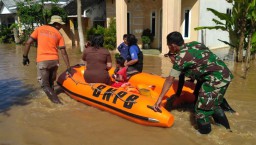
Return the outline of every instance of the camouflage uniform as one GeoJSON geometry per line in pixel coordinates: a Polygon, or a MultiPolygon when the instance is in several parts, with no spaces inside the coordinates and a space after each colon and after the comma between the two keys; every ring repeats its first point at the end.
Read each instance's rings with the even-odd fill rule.
{"type": "Polygon", "coordinates": [[[213,114],[216,109],[219,109],[219,106],[222,102],[225,93],[227,88],[233,77],[232,73],[230,71],[223,61],[208,49],[207,47],[200,43],[193,41],[195,42],[188,43],[181,47],[180,46],[180,51],[175,57],[175,61],[172,69],[170,75],[174,77],[178,77],[182,71],[187,76],[199,80],[203,81],[202,87],[200,89],[198,99],[195,108],[197,121],[204,122],[209,122],[209,117],[213,114]]]}

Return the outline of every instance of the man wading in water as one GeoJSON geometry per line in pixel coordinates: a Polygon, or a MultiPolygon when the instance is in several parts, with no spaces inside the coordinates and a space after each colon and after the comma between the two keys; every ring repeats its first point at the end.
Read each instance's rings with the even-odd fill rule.
{"type": "Polygon", "coordinates": [[[54,82],[56,79],[57,72],[59,64],[59,61],[58,50],[60,50],[64,60],[68,69],[66,70],[69,70],[70,66],[69,59],[67,54],[63,36],[61,34],[59,31],[62,27],[63,24],[65,24],[60,16],[54,15],[53,17],[52,15],[49,25],[44,25],[37,28],[33,31],[26,43],[23,55],[23,65],[28,65],[29,63],[28,55],[30,48],[31,44],[35,41],[37,41],[37,74],[38,80],[42,88],[47,95],[50,100],[54,103],[61,104],[61,102],[58,97],[56,93],[54,91],[54,82]]]}
{"type": "Polygon", "coordinates": [[[170,53],[174,56],[173,62],[173,66],[170,72],[170,74],[166,79],[159,97],[157,101],[153,107],[156,112],[160,109],[160,105],[163,98],[173,83],[175,77],[178,78],[182,72],[186,76],[194,78],[197,80],[203,80],[200,88],[198,97],[197,101],[195,105],[195,120],[197,124],[199,132],[203,134],[207,134],[211,132],[210,116],[211,118],[212,116],[216,123],[222,124],[228,129],[230,129],[229,123],[227,118],[223,110],[220,105],[223,101],[224,95],[233,77],[232,73],[230,71],[223,61],[210,51],[207,47],[202,44],[195,41],[190,43],[185,44],[182,35],[178,32],[173,32],[167,35],[167,44],[169,48],[170,53]]]}

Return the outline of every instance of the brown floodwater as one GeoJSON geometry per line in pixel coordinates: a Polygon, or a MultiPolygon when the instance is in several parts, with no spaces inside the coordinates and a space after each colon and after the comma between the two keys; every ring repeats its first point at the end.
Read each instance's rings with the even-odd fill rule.
{"type": "MultiPolygon", "coordinates": [[[[65,94],[59,95],[64,105],[56,105],[50,102],[38,84],[36,79],[35,48],[31,48],[29,56],[31,62],[29,66],[22,66],[22,52],[23,46],[7,45],[0,44],[0,145],[157,145],[219,145],[253,145],[256,141],[256,104],[256,88],[256,62],[253,61],[249,70],[247,80],[240,77],[243,70],[241,64],[237,64],[231,61],[226,62],[229,67],[235,76],[225,96],[231,105],[240,115],[231,114],[227,112],[226,114],[229,120],[231,128],[233,132],[228,132],[223,126],[212,125],[212,132],[208,135],[201,135],[196,131],[190,111],[180,109],[171,111],[175,118],[175,122],[173,126],[169,128],[152,127],[140,125],[112,114],[81,103],[74,100],[65,94]]],[[[171,65],[169,60],[160,56],[145,56],[144,64],[144,71],[167,77],[171,65]]],[[[78,49],[73,49],[69,48],[68,52],[72,66],[81,62],[81,54],[78,49]]],[[[59,70],[59,74],[65,70],[65,66],[62,60],[59,70]]],[[[221,51],[217,53],[223,54],[221,51]]]]}

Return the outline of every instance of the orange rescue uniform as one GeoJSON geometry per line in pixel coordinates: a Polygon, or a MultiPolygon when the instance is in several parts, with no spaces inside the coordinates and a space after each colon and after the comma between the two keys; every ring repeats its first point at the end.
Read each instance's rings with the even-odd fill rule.
{"type": "Polygon", "coordinates": [[[58,47],[62,47],[65,46],[64,39],[60,32],[55,28],[51,26],[47,25],[43,25],[35,29],[33,33],[32,33],[30,37],[34,38],[32,39],[37,39],[38,48],[37,49],[37,62],[39,62],[49,60],[59,60],[58,51],[58,47]]]}

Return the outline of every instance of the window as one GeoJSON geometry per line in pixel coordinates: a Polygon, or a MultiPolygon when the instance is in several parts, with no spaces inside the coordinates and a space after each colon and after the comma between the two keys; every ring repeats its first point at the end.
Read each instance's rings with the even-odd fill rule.
{"type": "Polygon", "coordinates": [[[15,20],[14,17],[8,17],[7,20],[7,24],[9,28],[14,22],[15,24],[15,20]]]}
{"type": "Polygon", "coordinates": [[[190,10],[188,9],[186,9],[184,15],[184,34],[182,35],[186,38],[189,38],[190,26],[190,10]]]}
{"type": "Polygon", "coordinates": [[[226,13],[226,15],[227,13],[230,17],[231,15],[232,10],[229,8],[227,8],[226,13]]]}
{"type": "Polygon", "coordinates": [[[156,14],[157,13],[153,12],[151,14],[151,32],[153,36],[155,36],[155,32],[156,22],[156,14]]]}
{"type": "MultiPolygon", "coordinates": [[[[232,14],[232,10],[229,8],[226,9],[226,14],[229,16],[233,15],[232,14]]],[[[227,29],[228,22],[226,20],[226,27],[227,29]]]]}
{"type": "Polygon", "coordinates": [[[127,13],[127,34],[130,34],[130,13],[127,13]]]}
{"type": "Polygon", "coordinates": [[[74,29],[77,30],[78,30],[78,20],[76,19],[75,18],[73,22],[74,24],[74,29]]]}

